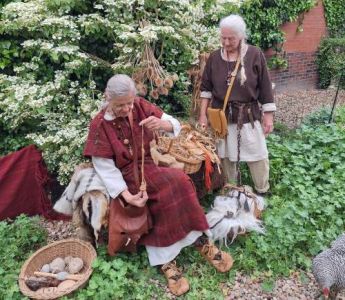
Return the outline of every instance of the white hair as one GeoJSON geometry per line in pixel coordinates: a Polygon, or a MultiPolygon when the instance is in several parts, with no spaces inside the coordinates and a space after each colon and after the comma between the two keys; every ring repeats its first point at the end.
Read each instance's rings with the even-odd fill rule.
{"type": "Polygon", "coordinates": [[[135,96],[137,92],[134,81],[127,75],[123,74],[118,74],[113,76],[108,80],[107,85],[105,91],[105,97],[108,102],[113,99],[117,97],[124,96],[131,94],[135,94],[135,96]]]}
{"type": "Polygon", "coordinates": [[[227,28],[233,30],[241,40],[240,43],[240,48],[239,50],[240,54],[241,66],[240,75],[241,85],[243,85],[247,78],[246,75],[244,58],[247,51],[248,47],[246,40],[248,36],[246,30],[246,24],[244,20],[241,16],[234,14],[232,14],[226,17],[222,18],[219,24],[220,29],[225,28],[227,28]]]}
{"type": "Polygon", "coordinates": [[[232,30],[237,34],[240,39],[247,39],[246,24],[244,20],[241,16],[234,14],[232,14],[222,19],[221,20],[219,24],[220,29],[225,28],[231,29],[232,30]]]}

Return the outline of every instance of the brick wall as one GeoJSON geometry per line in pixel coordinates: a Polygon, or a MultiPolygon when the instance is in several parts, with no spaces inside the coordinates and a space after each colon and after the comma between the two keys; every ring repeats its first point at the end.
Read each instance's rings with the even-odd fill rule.
{"type": "MultiPolygon", "coordinates": [[[[317,69],[315,63],[316,54],[320,41],[327,34],[324,13],[324,8],[320,0],[316,6],[299,18],[301,22],[303,30],[301,33],[297,31],[299,21],[292,22],[284,24],[281,28],[285,35],[286,41],[283,46],[288,62],[288,69],[276,69],[270,71],[272,82],[276,83],[276,91],[283,91],[289,89],[303,88],[304,89],[312,88],[317,86],[318,80],[317,69]]],[[[268,60],[273,54],[273,50],[269,50],[265,53],[268,60]]]]}

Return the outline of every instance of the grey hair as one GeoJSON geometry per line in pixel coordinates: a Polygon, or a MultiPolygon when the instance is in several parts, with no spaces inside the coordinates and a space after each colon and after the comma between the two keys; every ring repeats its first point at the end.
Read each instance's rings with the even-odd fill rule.
{"type": "Polygon", "coordinates": [[[229,15],[229,16],[222,18],[219,24],[220,29],[224,28],[228,28],[236,32],[237,35],[242,39],[246,40],[248,38],[246,24],[244,20],[241,16],[234,14],[229,15]]]}
{"type": "Polygon", "coordinates": [[[113,76],[108,80],[107,85],[105,91],[105,97],[107,102],[117,97],[124,96],[131,94],[131,93],[136,95],[138,93],[137,92],[134,81],[127,75],[123,74],[118,74],[113,76]]]}
{"type": "Polygon", "coordinates": [[[246,42],[247,37],[246,24],[244,20],[241,16],[234,14],[232,14],[222,19],[221,20],[219,25],[220,29],[225,28],[227,28],[233,30],[237,35],[240,39],[240,49],[239,49],[241,65],[242,66],[240,72],[240,81],[242,86],[246,80],[247,80],[245,66],[245,60],[244,58],[248,49],[248,46],[246,42]]]}

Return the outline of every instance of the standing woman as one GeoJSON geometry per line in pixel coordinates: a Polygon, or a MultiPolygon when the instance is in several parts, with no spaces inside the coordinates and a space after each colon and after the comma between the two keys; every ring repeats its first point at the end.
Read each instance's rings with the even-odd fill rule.
{"type": "Polygon", "coordinates": [[[220,139],[217,144],[218,154],[222,160],[222,166],[228,181],[236,181],[236,162],[238,158],[237,139],[237,128],[240,128],[240,161],[247,161],[257,193],[264,194],[269,190],[269,168],[268,153],[265,138],[273,129],[273,113],[276,109],[273,97],[272,86],[269,76],[264,55],[259,48],[246,44],[246,25],[242,17],[238,15],[230,15],[220,20],[220,36],[222,47],[211,54],[207,62],[203,75],[201,89],[201,105],[199,123],[203,126],[208,126],[207,109],[209,105],[213,108],[223,108],[224,99],[231,77],[231,73],[235,70],[236,61],[240,59],[240,64],[228,102],[226,113],[228,124],[228,134],[224,139],[220,139]]]}
{"type": "MultiPolygon", "coordinates": [[[[168,282],[168,287],[173,294],[178,296],[185,293],[190,289],[187,279],[183,277],[174,260],[183,248],[190,245],[194,245],[204,258],[220,272],[227,272],[232,267],[232,259],[229,254],[219,250],[211,243],[203,233],[209,228],[204,212],[198,201],[195,189],[191,180],[182,170],[156,166],[151,158],[149,142],[155,137],[153,131],[160,130],[177,135],[180,129],[180,123],[174,118],[164,113],[161,109],[142,98],[137,96],[135,85],[132,79],[126,75],[118,74],[109,79],[105,92],[106,104],[104,108],[91,122],[89,132],[84,151],[84,155],[91,158],[96,171],[106,187],[113,201],[118,201],[118,197],[132,206],[143,207],[146,203],[151,214],[153,226],[147,234],[142,236],[138,243],[145,246],[151,266],[160,266],[168,282]],[[139,167],[144,159],[144,177],[147,186],[146,191],[140,191],[139,184],[140,171],[139,167]],[[141,150],[142,146],[146,150],[143,158],[141,150]]],[[[109,220],[110,227],[113,220],[109,220]]]]}

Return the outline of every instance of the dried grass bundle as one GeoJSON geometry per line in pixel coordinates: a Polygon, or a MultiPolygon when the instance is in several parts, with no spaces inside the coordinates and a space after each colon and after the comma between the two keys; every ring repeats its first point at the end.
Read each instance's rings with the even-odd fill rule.
{"type": "Polygon", "coordinates": [[[202,77],[209,55],[209,53],[200,53],[199,58],[199,63],[198,65],[193,67],[188,71],[189,77],[193,85],[192,99],[192,103],[190,115],[191,117],[196,119],[197,118],[199,114],[200,104],[200,93],[201,81],[202,77]]]}
{"type": "Polygon", "coordinates": [[[220,160],[216,152],[215,139],[212,133],[203,129],[198,126],[193,127],[189,124],[184,124],[181,129],[180,134],[176,137],[169,137],[164,135],[158,136],[158,146],[157,148],[160,153],[164,154],[168,153],[177,159],[176,160],[184,163],[188,165],[188,163],[196,165],[199,161],[199,167],[201,166],[201,162],[205,160],[207,155],[210,158],[211,162],[216,163],[220,172],[220,160]]]}
{"type": "MultiPolygon", "coordinates": [[[[158,99],[160,95],[168,95],[169,91],[173,86],[176,81],[178,80],[178,76],[175,74],[169,75],[162,67],[159,62],[156,58],[154,54],[154,50],[150,44],[146,43],[144,46],[142,54],[140,58],[135,63],[135,70],[132,75],[132,79],[135,81],[137,89],[139,94],[143,96],[147,94],[148,88],[152,91],[148,94],[154,99],[158,99]]],[[[141,29],[149,25],[146,21],[141,21],[140,23],[141,29]]],[[[161,47],[161,52],[163,51],[163,47],[161,47]]],[[[162,52],[160,56],[162,56],[162,52]]]]}
{"type": "Polygon", "coordinates": [[[150,95],[153,99],[157,100],[159,97],[159,91],[158,93],[157,89],[153,89],[152,91],[151,89],[150,95]]]}

